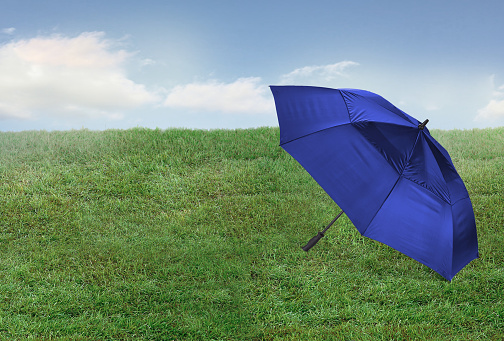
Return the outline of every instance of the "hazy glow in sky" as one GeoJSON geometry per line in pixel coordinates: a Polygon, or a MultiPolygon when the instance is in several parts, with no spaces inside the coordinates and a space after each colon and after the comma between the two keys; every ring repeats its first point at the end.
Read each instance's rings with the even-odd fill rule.
{"type": "Polygon", "coordinates": [[[498,0],[481,2],[460,0],[434,1],[291,1],[258,0],[245,2],[227,0],[215,1],[167,1],[163,0],[129,1],[5,0],[0,13],[0,82],[0,131],[13,131],[37,129],[58,130],[87,128],[98,129],[137,127],[240,128],[277,125],[273,98],[267,86],[282,84],[323,86],[337,88],[358,88],[376,92],[421,121],[428,117],[430,128],[444,129],[504,126],[504,21],[500,18],[504,12],[504,2],[498,0]]]}

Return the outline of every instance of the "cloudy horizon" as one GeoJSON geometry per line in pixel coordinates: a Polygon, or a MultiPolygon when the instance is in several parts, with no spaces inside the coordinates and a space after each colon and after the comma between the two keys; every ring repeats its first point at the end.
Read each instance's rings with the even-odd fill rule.
{"type": "MultiPolygon", "coordinates": [[[[486,26],[477,30],[469,20],[472,9],[468,3],[460,3],[458,12],[452,16],[449,12],[431,13],[427,1],[424,10],[415,12],[405,5],[400,10],[418,17],[411,20],[426,24],[425,32],[414,26],[395,33],[400,24],[380,23],[379,19],[370,19],[370,28],[353,31],[351,25],[334,39],[313,25],[317,18],[305,20],[306,33],[286,22],[291,29],[290,33],[271,18],[275,8],[269,8],[262,2],[251,9],[261,14],[267,28],[277,27],[280,33],[265,35],[264,28],[258,29],[247,13],[238,8],[227,9],[235,18],[224,23],[218,21],[221,16],[218,12],[191,11],[190,4],[182,8],[151,1],[152,8],[143,9],[143,19],[136,25],[126,25],[124,18],[105,25],[97,18],[94,24],[85,22],[91,14],[84,11],[72,19],[54,16],[53,21],[27,24],[19,17],[1,21],[6,24],[0,31],[0,131],[128,128],[137,126],[166,128],[175,127],[211,129],[216,128],[241,128],[277,125],[273,98],[267,86],[285,84],[323,86],[337,88],[361,88],[378,93],[406,112],[420,120],[429,118],[434,129],[465,129],[504,126],[504,67],[494,60],[503,54],[503,48],[491,42],[496,30],[504,27],[498,18],[488,17],[486,26]],[[446,23],[452,23],[473,33],[465,38],[476,41],[486,34],[484,42],[478,41],[475,46],[493,54],[481,54],[462,49],[471,43],[457,38],[446,23]],[[163,28],[174,30],[178,24],[179,34],[155,37],[144,22],[151,19],[152,30],[163,28]],[[164,24],[156,11],[162,8],[171,19],[176,17],[173,12],[184,14],[164,24]],[[383,36],[367,37],[375,31],[389,34],[389,45],[384,44],[383,36]],[[439,25],[436,38],[442,42],[433,42],[432,23],[439,25]],[[233,35],[230,29],[239,30],[239,37],[233,35]],[[204,12],[206,17],[195,24],[204,12]]],[[[305,9],[314,15],[314,10],[295,3],[291,15],[301,19],[305,9]]],[[[135,16],[134,8],[125,8],[121,16],[135,16]]],[[[101,12],[113,12],[118,6],[102,7],[101,12]]],[[[490,15],[493,8],[489,7],[478,15],[490,15]]],[[[325,29],[335,26],[344,23],[324,23],[325,29]]],[[[493,6],[504,9],[498,2],[493,6]]]]}

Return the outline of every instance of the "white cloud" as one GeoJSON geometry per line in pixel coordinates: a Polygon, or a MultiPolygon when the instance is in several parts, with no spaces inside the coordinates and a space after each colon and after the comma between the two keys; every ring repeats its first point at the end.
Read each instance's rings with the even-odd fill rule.
{"type": "Polygon", "coordinates": [[[2,33],[10,35],[14,34],[14,33],[16,29],[13,27],[9,27],[11,28],[5,28],[1,30],[2,33]]]}
{"type": "Polygon", "coordinates": [[[425,105],[425,110],[428,111],[438,111],[442,108],[439,105],[432,103],[425,105]]]}
{"type": "MultiPolygon", "coordinates": [[[[260,83],[263,81],[258,77],[248,77],[246,78],[240,78],[233,82],[229,83],[225,83],[214,80],[203,82],[196,82],[184,85],[179,85],[172,89],[165,100],[164,105],[170,107],[187,108],[195,110],[220,112],[227,113],[275,113],[274,102],[272,96],[267,85],[260,83]]],[[[349,67],[359,65],[358,63],[350,61],[344,61],[338,63],[320,66],[308,66],[300,68],[280,77],[280,84],[285,84],[295,80],[302,80],[308,78],[312,79],[321,77],[327,81],[340,76],[345,76],[344,70],[349,67]]]]}
{"type": "Polygon", "coordinates": [[[27,40],[16,41],[0,46],[0,118],[16,118],[23,119],[43,115],[62,117],[101,117],[116,119],[121,117],[120,111],[140,106],[157,100],[156,96],[147,90],[144,85],[138,84],[128,78],[122,64],[131,54],[123,50],[112,50],[113,42],[104,38],[104,32],[86,32],[76,37],[70,38],[61,36],[39,37],[27,40]]]}
{"type": "MultiPolygon", "coordinates": [[[[477,116],[475,117],[475,121],[480,122],[490,121],[493,122],[504,119],[504,85],[502,85],[492,92],[492,98],[487,105],[479,110],[477,116]]],[[[489,78],[494,85],[494,74],[489,78]]]]}
{"type": "Polygon", "coordinates": [[[240,78],[231,83],[224,83],[213,80],[203,83],[192,83],[175,87],[169,94],[165,100],[164,105],[170,107],[176,107],[210,111],[218,111],[226,113],[263,113],[274,112],[274,102],[269,92],[269,88],[265,85],[261,84],[261,78],[255,77],[240,78]]]}
{"type": "Polygon", "coordinates": [[[355,66],[360,65],[356,62],[350,61],[343,61],[333,64],[323,65],[307,66],[300,68],[296,69],[289,73],[281,76],[281,83],[284,84],[290,83],[294,83],[298,81],[306,81],[312,79],[330,81],[338,77],[347,77],[344,71],[351,66],[355,66]]]}
{"type": "Polygon", "coordinates": [[[478,114],[475,119],[475,121],[496,121],[504,118],[504,100],[498,100],[492,99],[484,108],[478,110],[478,114]]]}
{"type": "Polygon", "coordinates": [[[157,64],[158,63],[154,60],[147,58],[148,59],[144,59],[140,61],[140,65],[143,66],[148,66],[157,64]]]}

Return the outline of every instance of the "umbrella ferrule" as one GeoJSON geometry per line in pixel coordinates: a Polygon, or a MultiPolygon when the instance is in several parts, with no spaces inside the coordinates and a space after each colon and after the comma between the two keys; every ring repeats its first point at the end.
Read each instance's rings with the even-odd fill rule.
{"type": "Polygon", "coordinates": [[[424,122],[419,124],[418,127],[421,131],[422,130],[424,129],[426,125],[429,121],[427,118],[424,122]]]}

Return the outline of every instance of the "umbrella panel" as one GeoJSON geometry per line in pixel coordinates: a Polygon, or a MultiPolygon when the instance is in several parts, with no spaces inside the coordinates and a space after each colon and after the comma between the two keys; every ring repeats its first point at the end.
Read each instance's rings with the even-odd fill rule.
{"type": "Polygon", "coordinates": [[[300,163],[346,214],[356,227],[362,233],[374,216],[392,189],[399,177],[398,173],[366,138],[352,124],[346,124],[321,131],[290,142],[281,146],[300,163]]]}
{"type": "Polygon", "coordinates": [[[479,257],[476,225],[474,213],[471,201],[469,197],[457,201],[453,206],[452,204],[453,222],[453,255],[452,274],[454,275],[464,267],[471,261],[479,257]]]}
{"type": "Polygon", "coordinates": [[[414,146],[418,136],[418,129],[399,125],[365,121],[367,122],[361,122],[353,123],[353,125],[382,155],[385,159],[398,173],[402,173],[414,146]]]}
{"type": "Polygon", "coordinates": [[[391,193],[363,234],[365,236],[384,243],[440,273],[444,278],[451,279],[452,249],[453,245],[452,230],[453,226],[451,206],[439,197],[427,189],[402,176],[391,193]]]}

